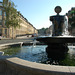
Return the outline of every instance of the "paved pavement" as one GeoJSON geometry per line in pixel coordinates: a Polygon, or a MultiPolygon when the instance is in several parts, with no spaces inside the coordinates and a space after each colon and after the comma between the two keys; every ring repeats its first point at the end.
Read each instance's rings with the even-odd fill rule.
{"type": "Polygon", "coordinates": [[[22,42],[26,42],[24,43],[29,42],[33,42],[34,38],[32,36],[31,38],[27,38],[15,39],[4,39],[0,40],[0,44],[4,44],[11,43],[22,42]]]}

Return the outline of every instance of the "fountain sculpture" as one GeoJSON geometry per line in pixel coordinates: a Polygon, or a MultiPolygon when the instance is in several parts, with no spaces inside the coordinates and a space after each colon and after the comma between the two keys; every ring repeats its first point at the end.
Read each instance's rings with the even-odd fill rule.
{"type": "Polygon", "coordinates": [[[59,60],[60,60],[60,58],[65,58],[64,57],[63,54],[64,56],[66,52],[67,54],[68,48],[67,43],[74,43],[75,41],[75,37],[73,36],[63,36],[64,31],[66,26],[64,25],[66,24],[64,24],[66,20],[65,17],[66,16],[60,15],[59,14],[61,12],[62,8],[60,6],[56,6],[55,9],[55,13],[56,11],[57,15],[53,16],[50,16],[50,21],[52,21],[53,25],[52,36],[48,37],[40,37],[36,38],[36,40],[44,43],[48,45],[46,49],[46,51],[48,55],[49,58],[52,58],[52,60],[56,60],[54,59],[59,60]],[[59,58],[57,57],[61,57],[59,58]]]}
{"type": "Polygon", "coordinates": [[[58,14],[54,16],[50,16],[50,21],[52,21],[53,25],[53,31],[52,29],[53,33],[52,31],[52,36],[61,36],[63,32],[63,29],[64,25],[63,27],[64,23],[64,16],[59,15],[59,14],[61,11],[62,10],[60,6],[56,6],[58,7],[55,7],[55,12],[58,14]]]}

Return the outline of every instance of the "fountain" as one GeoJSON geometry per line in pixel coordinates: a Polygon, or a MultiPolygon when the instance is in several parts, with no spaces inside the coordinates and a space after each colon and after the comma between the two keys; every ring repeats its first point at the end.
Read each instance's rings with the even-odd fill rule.
{"type": "MultiPolygon", "coordinates": [[[[75,66],[75,49],[74,50],[72,49],[72,51],[71,50],[69,51],[71,53],[71,55],[68,56],[69,59],[67,61],[68,64],[66,64],[65,60],[64,61],[62,61],[67,56],[65,55],[67,52],[68,51],[68,46],[67,46],[67,43],[74,43],[75,42],[75,37],[74,36],[64,36],[65,33],[65,31],[67,31],[67,33],[66,34],[69,32],[66,30],[67,29],[67,26],[64,25],[64,21],[65,21],[65,16],[61,16],[61,15],[60,16],[58,11],[61,11],[61,8],[59,6],[55,8],[55,11],[57,12],[57,15],[55,16],[51,16],[50,19],[52,22],[53,23],[53,32],[52,32],[52,37],[39,37],[35,39],[38,40],[38,41],[43,42],[42,44],[44,43],[48,45],[45,45],[45,46],[38,46],[36,45],[38,47],[35,47],[36,41],[34,40],[34,44],[33,44],[33,47],[32,46],[30,46],[31,45],[31,43],[29,43],[29,46],[26,46],[26,45],[28,45],[27,42],[25,46],[22,46],[20,48],[18,47],[17,48],[15,47],[14,48],[12,47],[12,48],[9,48],[7,50],[4,50],[2,49],[2,51],[0,51],[0,54],[1,54],[0,57],[1,60],[0,60],[0,75],[26,75],[27,74],[27,75],[75,75],[75,67],[73,67],[73,66],[75,66]],[[46,52],[47,52],[49,58],[50,58],[50,61],[47,61],[47,63],[44,64],[38,64],[41,63],[41,61],[39,61],[39,59],[42,59],[42,62],[44,59],[47,59],[46,57],[46,52]],[[55,65],[64,65],[64,66],[55,66],[55,65]],[[45,64],[49,64],[49,63],[53,65],[45,65],[45,64]],[[73,54],[74,59],[72,59],[72,54],[73,54]],[[46,52],[44,51],[46,47],[46,52]],[[3,58],[1,58],[1,55],[2,55],[3,58]],[[26,61],[26,59],[28,60],[29,59],[29,61],[26,61]],[[3,57],[3,55],[7,55],[3,57]],[[39,63],[35,63],[39,61],[39,63]],[[33,62],[30,62],[30,61],[33,61],[33,62]],[[8,56],[7,58],[6,56],[8,56]],[[10,58],[9,56],[11,56],[10,58]],[[71,57],[69,58],[69,56],[71,57]],[[25,59],[24,61],[23,59],[25,59]],[[33,51],[32,48],[33,48],[33,51]],[[29,58],[27,59],[27,58],[29,58]],[[72,64],[72,63],[74,63],[72,64]],[[65,28],[66,27],[66,28],[65,28]],[[33,48],[34,47],[34,48],[33,48]],[[39,48],[39,49],[38,49],[39,48]],[[21,50],[20,49],[21,49],[21,50]],[[13,51],[14,50],[14,51],[13,51]],[[61,61],[61,62],[60,62],[61,61]],[[64,62],[64,63],[63,62],[64,62]],[[70,64],[71,63],[71,64],[70,64]],[[72,67],[71,67],[72,66],[72,67]]],[[[14,46],[20,44],[20,43],[16,44],[15,43],[13,44],[14,43],[4,44],[4,45],[2,45],[2,47],[5,47],[5,46],[11,46],[14,45],[14,46]]],[[[65,23],[66,25],[67,23],[65,23]]],[[[73,47],[70,47],[73,48],[73,47]]],[[[22,43],[21,43],[22,44],[22,43]]],[[[75,47],[74,48],[75,48],[75,47]]],[[[67,58],[66,58],[67,59],[67,58]]],[[[48,59],[49,60],[49,59],[48,59]]]]}
{"type": "Polygon", "coordinates": [[[56,6],[55,9],[55,11],[57,14],[58,15],[50,16],[50,21],[52,21],[53,25],[52,36],[48,37],[40,37],[36,38],[36,40],[44,43],[48,45],[46,49],[47,55],[48,53],[48,58],[53,58],[50,60],[54,61],[52,60],[58,61],[61,59],[59,58],[64,58],[65,54],[68,52],[68,48],[67,44],[70,43],[74,43],[75,41],[75,37],[73,36],[68,36],[70,35],[66,36],[65,37],[65,33],[68,33],[68,23],[67,25],[68,21],[67,23],[66,20],[65,16],[61,15],[58,14],[61,12],[62,8],[60,6],[56,6]]]}

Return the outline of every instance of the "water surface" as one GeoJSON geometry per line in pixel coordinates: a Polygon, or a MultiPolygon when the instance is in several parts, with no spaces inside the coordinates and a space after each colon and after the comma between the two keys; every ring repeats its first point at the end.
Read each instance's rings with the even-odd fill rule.
{"type": "Polygon", "coordinates": [[[3,56],[7,56],[18,57],[22,59],[34,62],[46,64],[57,65],[71,66],[75,66],[75,46],[69,46],[69,51],[65,54],[61,57],[63,58],[59,58],[62,56],[60,56],[56,59],[52,59],[54,58],[58,55],[52,54],[53,56],[53,58],[49,58],[48,59],[47,54],[45,50],[47,46],[48,45],[35,45],[37,46],[32,47],[34,46],[26,46],[11,48],[0,50],[4,52],[3,56]]]}

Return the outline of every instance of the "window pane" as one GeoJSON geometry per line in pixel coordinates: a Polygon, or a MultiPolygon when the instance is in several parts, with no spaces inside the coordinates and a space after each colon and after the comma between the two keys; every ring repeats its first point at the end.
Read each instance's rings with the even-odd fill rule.
{"type": "Polygon", "coordinates": [[[0,20],[0,25],[2,25],[2,20],[0,20]]]}
{"type": "Polygon", "coordinates": [[[7,29],[5,29],[5,34],[7,34],[7,29]]]}
{"type": "Polygon", "coordinates": [[[0,10],[0,15],[2,15],[2,10],[0,10]]]}
{"type": "Polygon", "coordinates": [[[0,5],[1,6],[3,6],[1,2],[0,5]]]}
{"type": "Polygon", "coordinates": [[[4,12],[5,17],[6,16],[6,12],[4,12]]]}
{"type": "Polygon", "coordinates": [[[2,33],[2,29],[0,29],[0,33],[2,33]]]}

